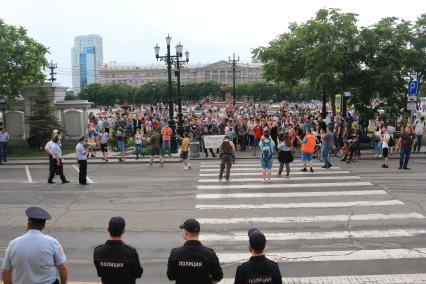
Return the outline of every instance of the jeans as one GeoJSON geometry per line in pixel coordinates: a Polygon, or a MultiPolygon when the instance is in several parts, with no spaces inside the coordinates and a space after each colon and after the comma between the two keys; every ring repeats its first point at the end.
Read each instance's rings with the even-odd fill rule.
{"type": "Polygon", "coordinates": [[[163,157],[165,153],[165,149],[167,146],[168,151],[168,155],[171,156],[171,140],[163,140],[162,149],[162,155],[163,157]]]}
{"type": "Polygon", "coordinates": [[[412,148],[408,149],[401,148],[400,153],[400,168],[407,168],[408,162],[410,157],[411,149],[412,148]]]}
{"type": "Polygon", "coordinates": [[[380,155],[381,153],[381,142],[374,142],[374,148],[375,154],[380,155]]]}
{"type": "Polygon", "coordinates": [[[329,146],[323,145],[321,151],[322,158],[323,158],[325,162],[325,166],[328,167],[332,166],[331,165],[331,162],[329,158],[330,148],[329,146]]]}
{"type": "Polygon", "coordinates": [[[230,175],[230,171],[232,164],[232,158],[233,160],[232,154],[222,154],[220,168],[219,179],[221,180],[223,176],[224,171],[226,165],[226,170],[225,179],[228,180],[229,180],[230,175]]]}
{"type": "Polygon", "coordinates": [[[141,152],[142,148],[142,144],[135,144],[135,148],[136,158],[139,158],[139,156],[141,152]]]}
{"type": "Polygon", "coordinates": [[[418,152],[419,152],[422,144],[423,139],[423,135],[417,135],[416,133],[416,143],[413,148],[413,152],[417,151],[416,150],[416,147],[418,152]]]}

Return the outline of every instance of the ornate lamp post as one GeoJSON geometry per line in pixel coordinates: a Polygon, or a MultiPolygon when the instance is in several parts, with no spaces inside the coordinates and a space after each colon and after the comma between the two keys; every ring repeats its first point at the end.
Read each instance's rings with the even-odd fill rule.
{"type": "Polygon", "coordinates": [[[235,53],[233,53],[233,57],[231,61],[231,57],[228,58],[228,61],[232,63],[233,77],[233,106],[235,106],[236,102],[236,63],[240,60],[239,57],[239,55],[237,59],[235,57],[235,53]]]}
{"type": "Polygon", "coordinates": [[[177,78],[177,86],[178,108],[178,122],[176,131],[179,136],[183,137],[184,131],[183,121],[182,104],[181,86],[180,75],[180,70],[181,66],[189,62],[189,53],[187,50],[185,53],[185,60],[180,60],[178,59],[182,57],[183,47],[183,46],[180,42],[176,47],[176,68],[175,75],[177,78]]]}
{"type": "MultiPolygon", "coordinates": [[[[157,43],[154,48],[155,54],[157,59],[165,62],[167,66],[168,76],[168,86],[169,108],[169,119],[168,124],[172,130],[171,143],[171,149],[173,153],[177,153],[176,129],[176,124],[174,118],[174,96],[172,90],[172,80],[171,78],[172,74],[171,70],[174,63],[179,61],[179,58],[182,57],[182,51],[183,47],[180,43],[176,48],[176,55],[171,55],[170,50],[171,37],[169,35],[164,39],[166,39],[167,51],[166,55],[162,56],[159,55],[160,51],[160,48],[157,43]]],[[[189,57],[189,53],[185,52],[187,53],[189,57]]],[[[180,89],[180,86],[177,87],[180,89]]]]}

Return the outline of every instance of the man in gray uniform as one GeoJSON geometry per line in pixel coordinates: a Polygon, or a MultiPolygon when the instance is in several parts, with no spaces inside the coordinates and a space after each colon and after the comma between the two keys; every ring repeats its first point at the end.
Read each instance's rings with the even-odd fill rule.
{"type": "Polygon", "coordinates": [[[2,269],[2,277],[4,284],[27,284],[31,283],[48,284],[67,284],[68,270],[66,263],[66,257],[60,244],[56,239],[42,233],[45,226],[46,221],[51,219],[49,213],[38,207],[30,207],[25,212],[28,217],[27,233],[11,241],[6,250],[2,269]],[[60,277],[60,282],[57,278],[57,270],[60,277]]]}

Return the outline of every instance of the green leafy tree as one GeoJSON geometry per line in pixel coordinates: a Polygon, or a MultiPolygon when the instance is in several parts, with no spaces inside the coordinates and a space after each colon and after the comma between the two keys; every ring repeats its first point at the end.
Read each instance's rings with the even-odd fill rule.
{"type": "Polygon", "coordinates": [[[66,91],[66,94],[64,100],[68,101],[71,100],[76,100],[79,98],[76,95],[75,96],[73,91],[66,91]]]}
{"type": "Polygon", "coordinates": [[[410,46],[408,53],[408,57],[409,65],[417,74],[417,79],[419,83],[419,95],[426,96],[425,89],[423,84],[426,76],[426,14],[422,14],[417,20],[414,25],[413,30],[413,35],[411,39],[410,46]]]}
{"type": "Polygon", "coordinates": [[[253,54],[258,57],[265,63],[263,73],[266,80],[285,83],[289,88],[299,85],[302,80],[307,80],[313,89],[321,90],[324,112],[328,96],[333,99],[337,90],[349,91],[351,87],[349,77],[359,66],[353,55],[353,50],[357,43],[359,31],[356,25],[357,21],[356,15],[352,13],[342,13],[336,9],[321,9],[316,13],[315,17],[305,23],[300,24],[292,23],[289,27],[289,32],[283,33],[276,39],[270,42],[267,47],[260,47],[253,50],[253,54]]]}
{"type": "Polygon", "coordinates": [[[54,108],[50,104],[50,100],[45,90],[40,89],[38,97],[35,100],[34,104],[32,108],[33,113],[27,120],[30,126],[30,138],[27,140],[30,146],[39,148],[44,146],[50,139],[54,129],[60,129],[61,126],[57,118],[54,114],[54,108]]]}
{"type": "Polygon", "coordinates": [[[42,83],[45,77],[42,71],[48,64],[45,56],[48,51],[48,49],[28,36],[26,30],[22,27],[14,27],[5,23],[0,18],[0,94],[12,99],[19,95],[23,88],[35,83],[42,83]]]}
{"type": "Polygon", "coordinates": [[[370,28],[364,28],[360,35],[362,43],[361,55],[364,68],[360,73],[355,97],[353,102],[359,110],[365,110],[365,106],[370,104],[371,99],[376,97],[381,99],[382,103],[377,107],[384,109],[389,118],[394,119],[402,114],[406,104],[406,100],[408,77],[411,67],[409,61],[410,53],[409,46],[413,36],[412,29],[412,25],[408,22],[392,17],[381,20],[370,28]]]}

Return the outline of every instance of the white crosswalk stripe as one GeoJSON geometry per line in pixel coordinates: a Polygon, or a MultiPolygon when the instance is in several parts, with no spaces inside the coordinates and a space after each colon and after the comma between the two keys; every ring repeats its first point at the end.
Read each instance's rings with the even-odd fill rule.
{"type": "Polygon", "coordinates": [[[348,215],[335,215],[313,216],[306,216],[272,217],[254,217],[232,218],[199,218],[198,221],[202,224],[237,224],[242,223],[249,224],[253,224],[260,223],[258,224],[273,223],[310,223],[333,222],[347,222],[348,220],[357,221],[366,221],[389,220],[418,219],[425,219],[425,216],[419,213],[412,212],[408,213],[378,214],[370,214],[348,215]]]}
{"type": "Polygon", "coordinates": [[[279,192],[271,193],[245,193],[223,194],[197,194],[196,197],[198,199],[233,199],[256,198],[282,198],[305,197],[313,197],[336,196],[341,196],[374,195],[387,195],[386,191],[382,190],[359,190],[357,191],[336,191],[300,192],[295,192],[277,193],[279,192]]]}
{"type": "MultiPolygon", "coordinates": [[[[364,284],[368,283],[373,284],[416,284],[422,284],[426,283],[426,274],[390,274],[386,275],[355,275],[335,276],[313,277],[288,277],[282,278],[283,284],[364,284]]],[[[233,284],[235,279],[231,278],[225,278],[219,283],[224,284],[233,284]]]]}
{"type": "MultiPolygon", "coordinates": [[[[260,168],[260,162],[258,163],[252,163],[236,164],[232,166],[232,169],[235,169],[243,167],[249,167],[260,168]]],[[[201,163],[200,168],[212,168],[216,169],[219,168],[220,164],[221,163],[215,163],[213,164],[202,164],[201,163]]],[[[292,163],[291,166],[295,168],[297,167],[301,167],[304,165],[301,163],[292,163]]],[[[323,165],[324,164],[314,163],[313,162],[313,166],[318,167],[322,167],[323,165]]],[[[277,164],[276,162],[274,166],[278,166],[278,162],[277,164]]]]}
{"type": "MultiPolygon", "coordinates": [[[[317,232],[319,231],[311,232],[299,232],[277,233],[273,233],[263,232],[269,242],[270,241],[305,240],[337,239],[352,238],[378,238],[401,237],[420,236],[418,235],[426,234],[426,229],[418,228],[412,229],[366,230],[337,231],[317,232]]],[[[230,233],[222,234],[207,233],[201,235],[201,240],[213,242],[219,241],[223,242],[224,241],[230,242],[247,241],[247,232],[228,232],[230,233]]]]}
{"type": "Polygon", "coordinates": [[[284,183],[260,184],[228,184],[206,185],[200,185],[197,187],[199,190],[214,189],[247,189],[270,188],[302,188],[325,187],[342,187],[363,186],[367,186],[374,185],[370,182],[366,182],[362,181],[360,182],[353,182],[321,183],[306,183],[292,184],[288,183],[282,184],[284,183]]]}
{"type": "MultiPolygon", "coordinates": [[[[219,162],[201,162],[195,207],[201,215],[197,219],[202,225],[201,241],[213,245],[221,244],[217,252],[220,262],[233,267],[249,259],[250,255],[246,247],[248,241],[247,228],[254,227],[261,229],[272,247],[266,251],[267,257],[280,263],[281,268],[290,263],[301,265],[315,265],[320,262],[334,262],[335,274],[317,276],[308,269],[305,274],[282,278],[284,283],[426,283],[426,271],[404,271],[404,260],[411,259],[426,260],[426,248],[421,247],[398,246],[398,242],[408,242],[408,238],[424,238],[426,234],[425,224],[426,218],[423,214],[409,210],[405,203],[396,199],[378,186],[339,167],[324,170],[319,163],[315,161],[313,173],[298,171],[302,165],[299,161],[292,164],[292,171],[289,178],[283,177],[272,177],[272,183],[263,183],[259,161],[238,161],[231,169],[230,181],[218,182],[219,162]],[[352,275],[343,275],[338,266],[345,267],[351,261],[391,261],[402,262],[395,274],[382,274],[380,270],[373,276],[370,270],[366,274],[352,275]],[[362,240],[374,239],[377,246],[373,248],[340,247],[335,250],[323,245],[324,241],[349,240],[362,240]],[[382,247],[378,246],[381,240],[387,240],[382,247]],[[283,246],[279,242],[290,242],[283,246]],[[387,242],[392,243],[392,247],[387,246],[387,242]]],[[[226,275],[221,283],[233,283],[232,275],[226,275]]],[[[278,172],[278,163],[274,163],[273,172],[278,172]]],[[[364,272],[360,266],[359,271],[364,272]]]]}
{"type": "MultiPolygon", "coordinates": [[[[294,175],[298,176],[302,176],[309,177],[317,175],[337,175],[350,174],[350,172],[348,171],[333,171],[319,170],[312,173],[308,172],[292,172],[291,175],[291,179],[294,175]]],[[[260,171],[254,172],[238,172],[236,173],[231,171],[231,178],[235,176],[254,176],[259,177],[260,175],[260,171]]],[[[213,177],[218,177],[218,173],[202,173],[198,176],[203,177],[210,177],[215,176],[213,177]]],[[[253,171],[255,170],[254,168],[253,171]]]]}
{"type": "MultiPolygon", "coordinates": [[[[241,171],[247,171],[254,170],[257,168],[249,167],[235,167],[237,168],[232,168],[233,173],[234,172],[241,171]]],[[[200,171],[203,172],[219,172],[219,167],[214,167],[216,168],[201,168],[200,171]]],[[[340,167],[333,167],[329,169],[327,170],[329,171],[337,171],[341,169],[340,167]]],[[[322,169],[321,166],[314,166],[313,168],[314,170],[318,169],[322,169]]],[[[278,170],[278,166],[277,165],[272,168],[273,169],[278,170]]],[[[258,167],[260,173],[260,164],[258,167]]]]}
{"type": "Polygon", "coordinates": [[[398,200],[373,200],[371,201],[360,201],[338,202],[321,202],[299,203],[281,203],[259,204],[202,204],[196,205],[196,208],[205,210],[208,209],[268,209],[279,208],[283,209],[296,208],[326,208],[349,207],[377,206],[402,205],[404,205],[404,203],[398,200]]]}
{"type": "MultiPolygon", "coordinates": [[[[362,179],[358,176],[315,176],[311,177],[291,177],[291,179],[283,177],[278,177],[274,178],[274,181],[295,181],[302,180],[304,181],[308,179],[311,180],[351,180],[356,179],[354,180],[358,180],[362,179]]],[[[263,182],[263,178],[257,177],[259,178],[234,178],[230,181],[237,182],[263,182]]],[[[199,179],[199,183],[208,183],[212,182],[217,183],[218,179],[199,179]]]]}
{"type": "MultiPolygon", "coordinates": [[[[397,259],[401,259],[416,258],[414,259],[426,258],[426,248],[419,248],[407,249],[391,249],[369,250],[351,250],[333,251],[329,250],[325,251],[313,251],[291,252],[271,252],[267,253],[267,257],[274,261],[279,262],[314,262],[337,261],[373,260],[397,259]]],[[[247,261],[250,256],[249,252],[240,253],[232,252],[227,252],[225,253],[217,253],[221,263],[234,263],[247,261]]]]}

